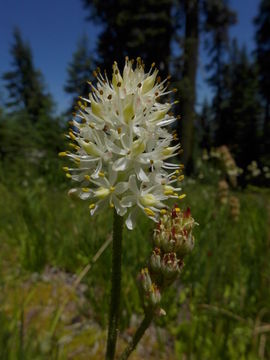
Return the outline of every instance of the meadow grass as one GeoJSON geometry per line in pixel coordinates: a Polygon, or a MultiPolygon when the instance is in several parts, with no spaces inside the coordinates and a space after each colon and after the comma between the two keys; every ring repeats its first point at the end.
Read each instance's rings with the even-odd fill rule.
{"type": "MultiPolygon", "coordinates": [[[[194,217],[199,224],[195,231],[196,243],[195,249],[187,260],[180,282],[164,296],[163,303],[167,316],[158,320],[156,325],[165,326],[171,340],[171,359],[181,359],[184,355],[189,359],[257,359],[259,355],[270,356],[270,347],[265,333],[259,327],[270,323],[269,305],[270,301],[270,267],[268,259],[270,254],[269,231],[269,190],[247,190],[235,192],[241,203],[239,222],[232,222],[228,206],[221,206],[217,201],[217,188],[213,185],[187,182],[184,186],[187,198],[183,200],[183,207],[190,206],[194,217]]],[[[50,352],[44,352],[41,345],[33,341],[36,331],[42,332],[51,325],[44,318],[35,331],[30,329],[25,335],[20,327],[25,310],[39,297],[35,294],[31,294],[31,285],[27,290],[23,303],[17,290],[30,276],[42,274],[47,265],[68,274],[78,273],[89,263],[102,244],[112,235],[112,212],[108,210],[91,219],[85,202],[70,199],[67,195],[68,184],[41,178],[22,183],[3,181],[0,185],[0,194],[3,204],[0,208],[0,248],[1,252],[0,275],[1,296],[0,359],[66,359],[67,353],[49,343],[50,352]]],[[[133,313],[143,314],[137,290],[136,277],[139,270],[144,264],[151,249],[151,232],[154,224],[142,215],[135,231],[124,230],[123,259],[123,286],[121,330],[130,324],[130,319],[133,313]]],[[[84,304],[79,311],[97,323],[103,336],[107,321],[110,269],[110,246],[92,267],[82,281],[87,285],[85,296],[91,309],[91,316],[84,304]]],[[[88,329],[77,341],[94,345],[97,333],[88,329]]],[[[60,326],[54,336],[54,345],[63,336],[64,328],[60,326]]],[[[38,290],[45,297],[49,297],[47,288],[39,285],[38,290]]],[[[159,344],[159,352],[165,344],[161,337],[159,344]]],[[[59,305],[56,301],[55,312],[59,305]]],[[[71,299],[77,299],[75,293],[71,299]]],[[[53,318],[54,311],[49,315],[53,318]]]]}

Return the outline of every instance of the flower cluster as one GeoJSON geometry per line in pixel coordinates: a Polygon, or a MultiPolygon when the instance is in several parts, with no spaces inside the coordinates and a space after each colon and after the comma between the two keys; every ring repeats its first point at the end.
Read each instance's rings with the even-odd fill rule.
{"type": "MultiPolygon", "coordinates": [[[[237,166],[235,161],[229,149],[226,145],[219,146],[221,147],[211,149],[210,153],[210,157],[213,158],[220,160],[220,164],[231,185],[234,187],[238,186],[237,185],[237,177],[241,174],[242,174],[243,170],[237,166]]],[[[207,160],[205,152],[203,156],[205,160],[206,158],[207,160]]]]}
{"type": "Polygon", "coordinates": [[[220,180],[218,184],[218,190],[217,194],[218,196],[218,201],[223,205],[227,204],[228,200],[229,190],[229,186],[226,180],[220,180]]]}
{"type": "Polygon", "coordinates": [[[239,198],[238,198],[235,196],[231,196],[229,200],[230,209],[230,213],[231,217],[234,222],[238,222],[239,221],[240,213],[240,203],[239,198]]]}
{"type": "Polygon", "coordinates": [[[142,269],[138,277],[139,282],[145,309],[158,309],[160,314],[159,304],[161,300],[161,293],[178,277],[182,270],[184,265],[183,259],[194,248],[194,238],[192,231],[196,223],[192,217],[189,208],[185,211],[181,211],[179,207],[176,204],[171,211],[162,215],[154,231],[153,239],[154,249],[150,257],[149,264],[146,268],[142,269]]]}
{"type": "Polygon", "coordinates": [[[161,98],[174,90],[168,92],[168,77],[163,81],[157,76],[158,72],[153,63],[149,71],[145,74],[143,62],[138,57],[135,69],[132,62],[127,57],[122,75],[119,70],[116,61],[113,65],[112,81],[108,79],[106,72],[102,74],[99,69],[94,74],[97,79],[96,87],[90,83],[92,91],[87,98],[83,98],[78,102],[79,108],[72,123],[68,136],[72,142],[70,144],[74,151],[61,152],[59,156],[68,156],[77,167],[72,168],[64,167],[67,177],[79,182],[80,186],[70,190],[70,194],[75,194],[82,199],[89,199],[91,203],[89,207],[92,215],[106,206],[114,207],[118,215],[123,216],[128,212],[126,224],[130,230],[134,227],[139,207],[150,218],[157,221],[161,210],[166,208],[165,201],[170,198],[179,198],[180,187],[174,187],[175,183],[183,179],[181,165],[170,162],[170,158],[179,152],[181,144],[171,145],[177,138],[176,132],[170,134],[165,127],[173,123],[176,119],[170,111],[173,104],[168,102],[161,103],[161,98]]]}

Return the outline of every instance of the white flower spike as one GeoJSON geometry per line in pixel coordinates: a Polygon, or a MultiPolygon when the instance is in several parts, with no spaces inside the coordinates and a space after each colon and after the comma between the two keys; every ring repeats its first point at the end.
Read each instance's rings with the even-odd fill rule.
{"type": "Polygon", "coordinates": [[[87,199],[91,202],[89,208],[92,215],[105,206],[115,208],[119,216],[123,216],[127,213],[126,227],[133,230],[138,209],[142,209],[145,214],[150,218],[157,222],[160,213],[166,208],[165,201],[171,198],[181,198],[178,193],[182,189],[173,187],[172,184],[183,179],[181,174],[182,166],[172,163],[168,160],[179,152],[180,144],[174,146],[170,145],[176,138],[176,134],[170,134],[165,127],[176,120],[170,112],[172,104],[167,102],[161,104],[160,99],[165,95],[171,92],[167,90],[166,78],[162,83],[157,76],[158,70],[152,65],[149,72],[145,74],[143,61],[138,57],[136,67],[132,68],[134,63],[127,58],[122,75],[119,70],[116,61],[113,65],[112,81],[98,71],[93,73],[97,79],[96,88],[90,83],[92,90],[88,98],[82,98],[78,103],[79,109],[76,114],[68,135],[73,151],[62,152],[58,155],[69,157],[76,166],[75,168],[64,167],[67,177],[81,183],[78,187],[70,190],[70,194],[76,194],[82,199],[87,199]]]}

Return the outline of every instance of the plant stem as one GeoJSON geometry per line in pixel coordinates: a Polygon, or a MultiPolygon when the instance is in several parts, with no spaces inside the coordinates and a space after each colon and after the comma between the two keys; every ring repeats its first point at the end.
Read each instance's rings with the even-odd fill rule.
{"type": "Polygon", "coordinates": [[[154,316],[154,313],[152,312],[145,314],[145,316],[139,327],[133,337],[131,341],[128,345],[125,350],[120,357],[119,360],[124,360],[128,359],[129,356],[136,347],[140,340],[144,334],[146,330],[149,326],[154,316]]]}
{"type": "Polygon", "coordinates": [[[118,323],[120,308],[121,279],[121,261],[122,243],[123,221],[123,217],[118,215],[114,209],[113,235],[112,254],[112,262],[111,285],[111,293],[109,315],[109,323],[107,341],[106,360],[113,360],[115,355],[116,344],[118,332],[118,323]]]}

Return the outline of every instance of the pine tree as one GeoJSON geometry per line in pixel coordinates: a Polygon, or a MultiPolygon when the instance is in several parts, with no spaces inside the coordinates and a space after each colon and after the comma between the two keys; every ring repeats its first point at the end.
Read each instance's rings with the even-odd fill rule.
{"type": "Polygon", "coordinates": [[[3,74],[3,78],[6,84],[6,88],[8,92],[9,98],[6,104],[12,111],[17,111],[22,109],[26,111],[32,122],[37,122],[41,115],[50,113],[53,105],[52,100],[49,94],[45,93],[43,79],[40,71],[34,68],[32,51],[29,45],[25,42],[23,40],[19,29],[14,29],[14,43],[11,48],[12,62],[13,70],[3,74]]]}
{"type": "Polygon", "coordinates": [[[88,97],[89,89],[89,84],[86,82],[92,80],[93,60],[90,51],[88,47],[89,40],[87,35],[83,35],[79,41],[78,40],[77,48],[73,55],[72,59],[67,68],[68,76],[64,89],[67,93],[73,95],[73,104],[72,108],[74,107],[77,101],[78,96],[88,97]]]}
{"type": "Polygon", "coordinates": [[[255,63],[249,59],[245,47],[240,50],[235,42],[231,57],[231,61],[226,65],[221,82],[225,91],[225,95],[221,107],[221,112],[220,116],[223,127],[222,129],[223,143],[229,145],[236,158],[237,164],[244,168],[253,160],[257,158],[259,153],[259,135],[258,126],[261,110],[258,94],[259,89],[258,76],[258,71],[255,63]]]}
{"type": "Polygon", "coordinates": [[[192,169],[192,161],[194,130],[194,124],[196,116],[195,110],[196,98],[196,79],[198,59],[198,45],[201,36],[206,34],[208,42],[208,48],[212,58],[212,66],[217,69],[211,78],[210,82],[214,86],[217,93],[216,99],[216,107],[220,106],[221,89],[219,77],[221,76],[221,60],[227,38],[227,31],[228,27],[234,20],[234,15],[223,0],[179,0],[178,3],[182,9],[183,16],[177,20],[184,24],[182,64],[180,81],[178,86],[181,94],[181,102],[179,108],[182,120],[179,124],[179,130],[181,137],[184,151],[183,156],[183,161],[186,166],[188,171],[192,169]],[[216,75],[217,71],[219,74],[217,79],[216,75]]]}
{"type": "Polygon", "coordinates": [[[195,110],[196,94],[196,80],[198,57],[199,33],[199,0],[180,0],[180,5],[182,5],[185,17],[184,42],[183,49],[183,64],[181,76],[181,80],[179,84],[179,91],[181,95],[180,112],[182,120],[179,123],[179,132],[181,135],[181,141],[184,151],[182,160],[186,167],[186,171],[189,172],[192,170],[192,159],[194,135],[194,124],[196,116],[195,110]]]}
{"type": "Polygon", "coordinates": [[[259,68],[260,88],[261,94],[263,99],[264,111],[263,137],[262,141],[264,145],[262,150],[265,156],[269,156],[270,148],[270,0],[262,0],[260,3],[259,12],[255,20],[256,30],[256,40],[257,46],[256,50],[257,60],[259,68]]]}
{"type": "Polygon", "coordinates": [[[106,69],[110,71],[112,63],[116,60],[122,67],[125,56],[136,59],[137,57],[141,57],[146,65],[150,66],[154,61],[160,70],[162,76],[167,75],[169,67],[170,49],[171,41],[173,33],[173,25],[171,15],[173,0],[139,0],[135,1],[131,0],[82,0],[86,10],[91,12],[89,18],[98,21],[102,24],[104,29],[100,36],[98,44],[98,50],[99,60],[106,69]]]}
{"type": "MultiPolygon", "coordinates": [[[[236,14],[230,10],[226,0],[204,0],[203,4],[205,16],[204,28],[207,34],[206,43],[206,47],[211,58],[211,60],[207,67],[210,74],[208,81],[214,90],[215,93],[213,103],[213,109],[218,130],[218,134],[222,134],[219,128],[222,124],[221,115],[221,106],[224,94],[223,93],[222,78],[224,75],[224,71],[225,55],[229,47],[228,28],[236,22],[236,14]]],[[[222,139],[217,138],[217,142],[222,142],[222,139]]]]}

